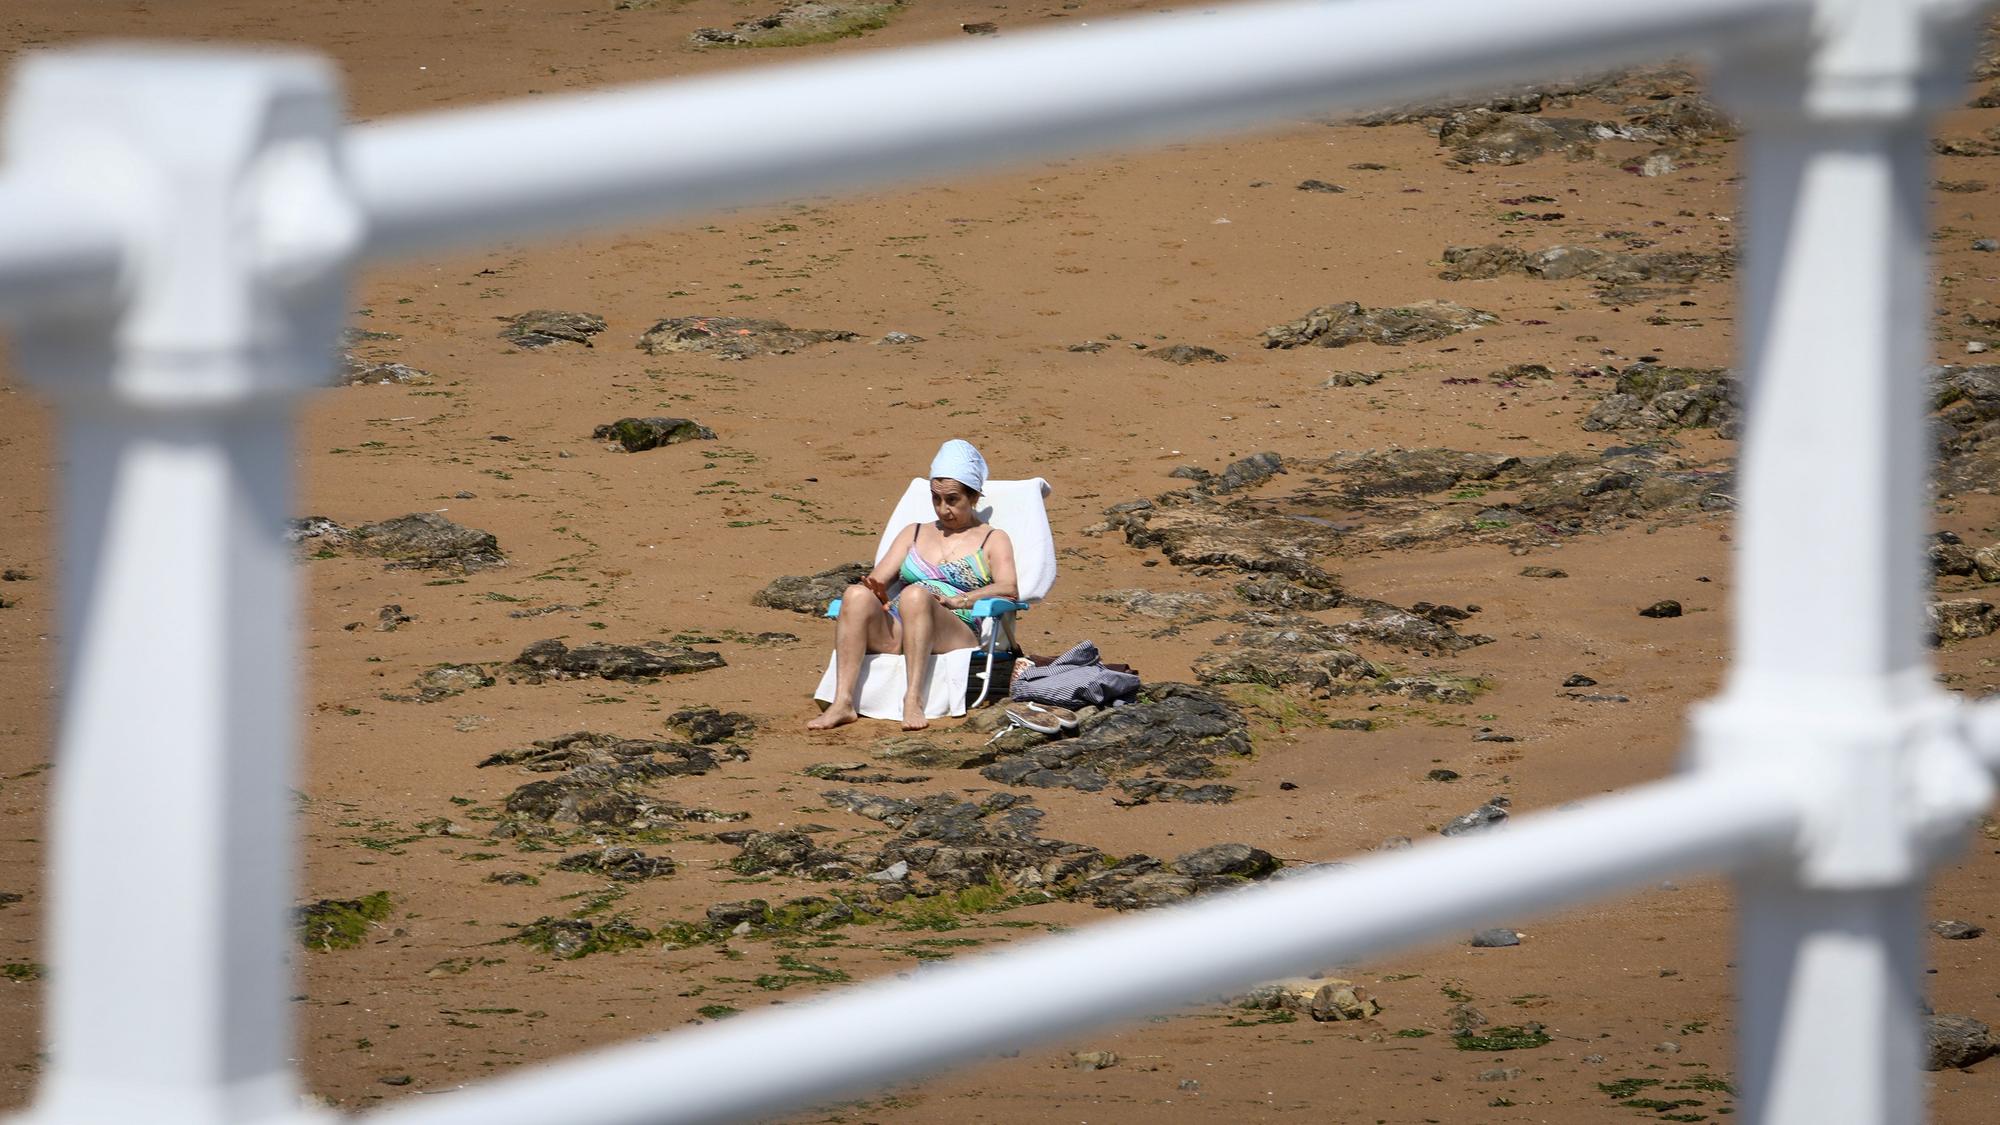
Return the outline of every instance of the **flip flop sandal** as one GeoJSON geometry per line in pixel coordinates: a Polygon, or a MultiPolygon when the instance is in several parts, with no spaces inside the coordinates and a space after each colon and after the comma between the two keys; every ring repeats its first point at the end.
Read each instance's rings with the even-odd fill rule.
{"type": "Polygon", "coordinates": [[[1075,713],[1065,708],[1047,706],[1036,703],[1017,703],[1008,707],[1005,713],[1008,720],[1019,726],[1047,735],[1055,735],[1063,731],[1075,730],[1080,722],[1075,713]]]}

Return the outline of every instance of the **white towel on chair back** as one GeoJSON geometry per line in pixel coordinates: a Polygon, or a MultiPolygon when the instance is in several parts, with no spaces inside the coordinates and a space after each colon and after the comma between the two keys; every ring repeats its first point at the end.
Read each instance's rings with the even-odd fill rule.
{"type": "MultiPolygon", "coordinates": [[[[1051,488],[1043,478],[1016,481],[989,481],[980,508],[981,518],[1008,533],[1013,547],[1020,601],[1036,603],[1046,596],[1057,576],[1056,557],[1044,502],[1051,488]]],[[[900,721],[907,684],[906,664],[901,654],[870,654],[864,658],[856,708],[865,717],[900,721]]],[[[926,692],[926,717],[963,716],[972,661],[985,662],[979,649],[933,654],[926,692]]],[[[878,544],[875,561],[882,561],[899,533],[909,525],[935,519],[928,479],[914,478],[895,509],[878,544]]],[[[835,693],[836,661],[831,658],[814,698],[830,703],[835,693]]],[[[1005,698],[1005,692],[995,692],[992,699],[1005,698]]],[[[992,628],[990,620],[979,624],[992,628]]]]}

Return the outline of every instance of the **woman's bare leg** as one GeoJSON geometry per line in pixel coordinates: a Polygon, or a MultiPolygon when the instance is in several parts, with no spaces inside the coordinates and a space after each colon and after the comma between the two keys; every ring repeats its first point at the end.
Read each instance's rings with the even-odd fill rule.
{"type": "Polygon", "coordinates": [[[849,587],[843,596],[841,616],[836,619],[835,657],[836,697],[822,714],[807,724],[809,729],[824,730],[858,719],[855,701],[864,657],[869,651],[892,651],[897,639],[894,620],[867,587],[857,584],[849,587]]]}
{"type": "Polygon", "coordinates": [[[948,651],[977,645],[977,637],[925,587],[909,586],[899,596],[899,612],[902,619],[902,652],[906,662],[907,685],[902,726],[905,730],[921,730],[929,726],[925,708],[929,660],[937,645],[948,651]]]}

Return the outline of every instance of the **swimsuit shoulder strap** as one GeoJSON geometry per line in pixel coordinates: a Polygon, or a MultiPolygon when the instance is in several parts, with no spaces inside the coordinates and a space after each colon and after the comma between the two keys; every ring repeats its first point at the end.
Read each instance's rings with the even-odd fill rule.
{"type": "Polygon", "coordinates": [[[981,542],[975,550],[983,550],[985,544],[992,534],[993,528],[989,525],[987,532],[982,538],[981,542]]]}

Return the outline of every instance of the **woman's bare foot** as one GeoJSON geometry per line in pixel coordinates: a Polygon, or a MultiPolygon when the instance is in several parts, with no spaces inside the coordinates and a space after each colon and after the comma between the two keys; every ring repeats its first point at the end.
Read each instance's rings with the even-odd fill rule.
{"type": "Polygon", "coordinates": [[[906,731],[915,731],[927,729],[929,721],[925,713],[924,700],[920,697],[911,697],[904,699],[902,729],[906,731]]]}
{"type": "Polygon", "coordinates": [[[837,704],[828,707],[822,714],[807,724],[807,729],[816,730],[825,730],[856,721],[859,717],[855,709],[850,705],[841,705],[837,704]]]}

